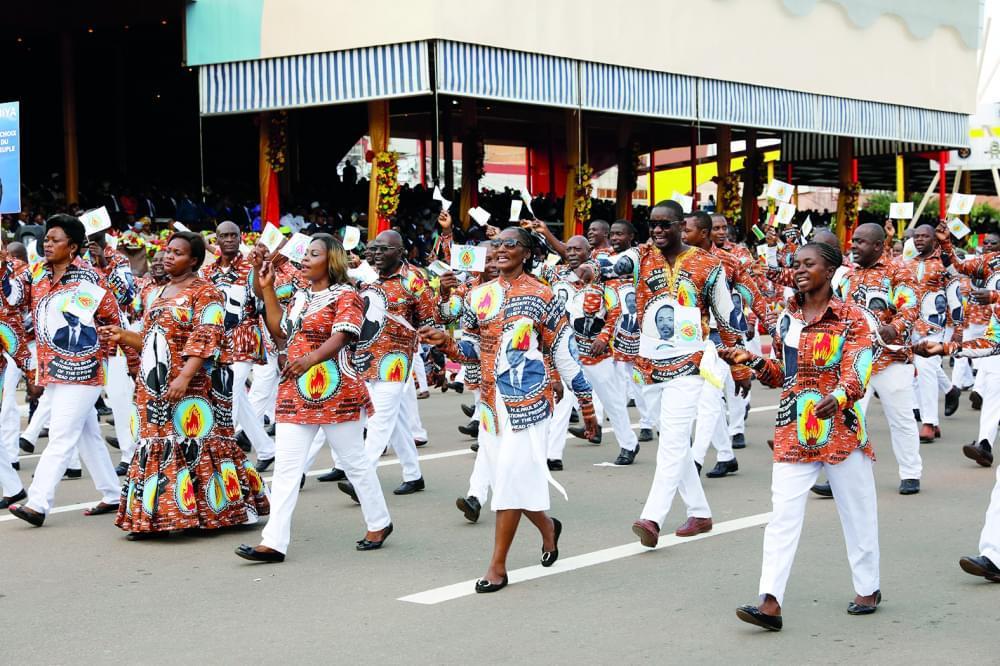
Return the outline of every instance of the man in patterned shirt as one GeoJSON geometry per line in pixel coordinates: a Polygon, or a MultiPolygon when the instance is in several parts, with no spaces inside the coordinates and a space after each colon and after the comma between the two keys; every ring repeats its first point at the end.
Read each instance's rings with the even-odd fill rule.
{"type": "MultiPolygon", "coordinates": [[[[674,533],[678,536],[692,536],[712,529],[711,513],[694,464],[689,437],[699,403],[690,396],[699,394],[703,381],[700,368],[708,340],[708,320],[714,315],[723,346],[743,346],[743,334],[729,326],[733,305],[721,260],[700,249],[687,246],[682,241],[683,209],[675,201],[664,201],[651,210],[649,223],[652,243],[629,251],[615,264],[618,275],[634,274],[641,325],[637,369],[651,392],[660,392],[660,436],[656,473],[640,519],[633,524],[633,530],[645,546],[654,547],[676,491],[680,491],[689,509],[689,519],[674,533]]],[[[732,368],[734,380],[745,381],[751,374],[744,368],[732,368]]]]}

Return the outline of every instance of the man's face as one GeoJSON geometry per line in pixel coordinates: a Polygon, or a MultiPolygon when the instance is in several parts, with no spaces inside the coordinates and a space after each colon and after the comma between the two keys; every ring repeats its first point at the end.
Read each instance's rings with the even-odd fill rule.
{"type": "Polygon", "coordinates": [[[987,253],[1000,251],[1000,235],[994,233],[990,233],[985,236],[983,243],[983,250],[987,253]]]}
{"type": "Polygon", "coordinates": [[[724,217],[718,216],[712,216],[712,240],[716,247],[723,247],[728,239],[728,226],[724,217]]]}
{"type": "Polygon", "coordinates": [[[240,233],[238,228],[233,224],[221,224],[217,231],[217,244],[222,254],[227,257],[233,257],[239,252],[240,238],[240,233]]]}
{"type": "Polygon", "coordinates": [[[938,294],[935,298],[935,308],[939,315],[944,315],[947,309],[947,301],[945,296],[938,294]]]}
{"type": "Polygon", "coordinates": [[[403,252],[402,246],[397,235],[383,233],[378,236],[375,241],[369,246],[373,254],[375,267],[382,273],[389,273],[396,269],[402,262],[403,252]]]}
{"type": "Polygon", "coordinates": [[[649,221],[650,237],[657,248],[662,251],[674,249],[678,247],[680,243],[683,224],[681,220],[676,218],[672,208],[658,207],[651,212],[649,221]]]}
{"type": "Polygon", "coordinates": [[[634,235],[628,229],[625,225],[618,224],[614,224],[611,228],[609,239],[611,246],[616,253],[620,253],[625,251],[631,247],[634,235]]]}
{"type": "Polygon", "coordinates": [[[851,248],[856,262],[863,267],[872,266],[882,253],[884,247],[883,243],[872,230],[865,228],[861,228],[856,231],[851,240],[851,248]]]}
{"type": "Polygon", "coordinates": [[[668,339],[673,337],[674,327],[674,313],[672,308],[668,307],[662,307],[657,312],[655,316],[655,323],[661,339],[668,339]]]}
{"type": "Polygon", "coordinates": [[[572,237],[567,244],[567,262],[571,269],[575,269],[584,261],[588,258],[589,250],[586,239],[579,237],[572,237]]]}
{"type": "Polygon", "coordinates": [[[587,238],[591,245],[595,247],[600,247],[605,245],[608,240],[608,225],[602,221],[596,221],[591,223],[587,232],[587,238]]]}
{"type": "Polygon", "coordinates": [[[76,327],[79,323],[79,319],[76,315],[69,312],[64,312],[62,313],[67,323],[71,327],[76,327]]]}
{"type": "Polygon", "coordinates": [[[630,314],[636,314],[636,298],[634,292],[630,292],[625,295],[625,303],[627,309],[630,314]]]}
{"type": "Polygon", "coordinates": [[[913,237],[914,245],[918,252],[923,255],[927,255],[934,251],[935,243],[935,237],[933,228],[928,225],[924,225],[917,228],[914,232],[913,237]]]}
{"type": "Polygon", "coordinates": [[[165,271],[163,262],[164,254],[161,252],[157,252],[152,259],[150,265],[150,272],[154,279],[159,279],[165,276],[165,271]]]}
{"type": "Polygon", "coordinates": [[[508,349],[507,356],[511,369],[519,366],[523,363],[524,357],[524,352],[520,350],[514,349],[508,349]]]}
{"type": "Polygon", "coordinates": [[[709,233],[705,230],[699,227],[697,218],[692,216],[685,219],[684,230],[682,237],[684,243],[691,246],[704,248],[709,243],[709,233]]]}

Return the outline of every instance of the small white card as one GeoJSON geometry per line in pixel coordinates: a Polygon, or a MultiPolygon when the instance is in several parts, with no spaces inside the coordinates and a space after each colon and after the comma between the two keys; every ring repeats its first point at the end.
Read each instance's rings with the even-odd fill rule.
{"type": "MultiPolygon", "coordinates": [[[[796,212],[796,206],[790,203],[781,203],[777,209],[776,218],[776,225],[787,225],[791,222],[796,212]]],[[[807,218],[806,222],[807,222],[811,225],[811,221],[807,218]]]]}
{"type": "Polygon", "coordinates": [[[344,228],[343,243],[344,251],[351,251],[359,245],[361,233],[359,228],[354,226],[347,226],[344,228]]]}
{"type": "Polygon", "coordinates": [[[459,271],[468,272],[481,272],[485,269],[486,255],[486,248],[481,246],[461,245],[457,245],[452,247],[451,256],[451,268],[459,271]]]}
{"type": "Polygon", "coordinates": [[[436,260],[427,267],[430,272],[436,275],[440,276],[451,271],[451,267],[446,263],[440,260],[436,260]]]}
{"type": "Polygon", "coordinates": [[[522,200],[528,211],[534,219],[534,213],[531,204],[532,196],[530,192],[526,189],[521,191],[522,200]]]}
{"type": "Polygon", "coordinates": [[[179,221],[174,221],[173,226],[174,229],[179,232],[190,232],[191,230],[185,225],[179,221]]]}
{"type": "Polygon", "coordinates": [[[84,225],[87,235],[92,235],[111,227],[112,223],[106,207],[102,207],[89,211],[80,216],[80,220],[84,225]]]}
{"type": "Polygon", "coordinates": [[[42,257],[37,253],[37,243],[36,239],[32,238],[26,243],[26,252],[29,265],[33,265],[41,261],[42,257]]]}
{"type": "Polygon", "coordinates": [[[813,225],[810,218],[808,216],[802,225],[801,231],[803,238],[808,238],[811,234],[813,230],[813,225]]]}
{"type": "Polygon", "coordinates": [[[758,258],[762,259],[766,258],[767,248],[770,247],[766,244],[760,244],[756,246],[756,253],[758,258]]]}
{"type": "Polygon", "coordinates": [[[957,193],[952,195],[947,212],[950,215],[964,215],[969,214],[975,201],[975,195],[969,194],[959,194],[957,193]]]}
{"type": "Polygon", "coordinates": [[[284,237],[278,227],[270,223],[267,223],[264,228],[259,238],[258,242],[266,246],[269,252],[273,253],[281,243],[284,237]]]}
{"type": "Polygon", "coordinates": [[[105,241],[108,247],[109,247],[113,250],[116,250],[120,239],[116,236],[108,234],[105,238],[105,241]]]}
{"type": "Polygon", "coordinates": [[[553,267],[560,263],[562,259],[561,256],[555,253],[549,253],[546,258],[545,263],[547,266],[553,267]]]}
{"type": "Polygon", "coordinates": [[[793,192],[793,185],[780,180],[774,179],[768,184],[767,193],[767,197],[771,198],[783,203],[790,202],[793,192]]]}
{"type": "Polygon", "coordinates": [[[442,206],[442,211],[447,211],[450,209],[452,202],[444,198],[439,186],[435,186],[432,197],[433,199],[441,202],[442,206]]]}
{"type": "Polygon", "coordinates": [[[469,210],[469,214],[476,223],[481,226],[486,226],[491,217],[490,213],[479,207],[474,207],[469,210]]]}
{"type": "Polygon", "coordinates": [[[914,203],[912,202],[890,203],[889,219],[912,219],[914,211],[914,203]]]}
{"type": "Polygon", "coordinates": [[[520,218],[520,214],[523,206],[523,202],[518,200],[511,200],[510,215],[509,221],[514,222],[518,222],[520,218]]]}
{"type": "Polygon", "coordinates": [[[377,271],[366,261],[362,261],[358,267],[348,270],[348,276],[363,283],[373,283],[378,279],[379,275],[377,271]]]}
{"type": "Polygon", "coordinates": [[[768,267],[773,268],[778,268],[777,251],[777,247],[773,246],[769,246],[765,245],[765,249],[764,254],[768,267]]]}
{"type": "Polygon", "coordinates": [[[971,230],[968,226],[963,223],[959,218],[952,218],[947,221],[947,226],[951,234],[960,239],[969,234],[971,230]]]}
{"type": "Polygon", "coordinates": [[[79,282],[73,294],[64,307],[63,311],[77,316],[82,323],[89,326],[93,324],[93,318],[104,297],[106,290],[95,284],[88,282],[79,282]]]}
{"type": "Polygon", "coordinates": [[[684,213],[687,214],[691,213],[694,199],[690,196],[685,195],[675,191],[671,197],[672,200],[675,201],[681,205],[684,213]]]}
{"type": "Polygon", "coordinates": [[[309,245],[311,241],[310,237],[304,234],[299,233],[295,233],[280,251],[281,254],[287,257],[293,262],[300,263],[305,256],[309,245]]]}
{"type": "Polygon", "coordinates": [[[904,243],[902,257],[906,260],[913,260],[918,256],[918,252],[915,246],[914,242],[912,238],[908,238],[904,243]]]}

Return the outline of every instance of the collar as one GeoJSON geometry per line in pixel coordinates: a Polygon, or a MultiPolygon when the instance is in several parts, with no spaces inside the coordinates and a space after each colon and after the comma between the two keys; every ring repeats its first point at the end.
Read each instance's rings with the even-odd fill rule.
{"type": "Polygon", "coordinates": [[[234,271],[239,269],[244,261],[246,261],[242,254],[238,251],[232,262],[228,268],[224,268],[218,261],[213,264],[213,268],[218,271],[234,271]]]}
{"type": "MultiPolygon", "coordinates": [[[[805,322],[806,325],[811,325],[825,319],[839,321],[845,314],[845,310],[850,306],[847,302],[841,300],[835,296],[832,296],[829,301],[827,307],[821,315],[814,320],[809,322],[805,322]]],[[[791,313],[799,315],[797,318],[804,321],[801,316],[802,312],[802,308],[798,298],[791,298],[787,300],[787,308],[791,313]]]]}

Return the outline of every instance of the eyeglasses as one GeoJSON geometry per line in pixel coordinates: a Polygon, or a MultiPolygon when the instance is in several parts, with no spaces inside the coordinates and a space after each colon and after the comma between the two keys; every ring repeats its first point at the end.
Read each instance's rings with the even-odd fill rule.
{"type": "Polygon", "coordinates": [[[527,247],[524,243],[516,239],[495,239],[490,241],[490,246],[494,248],[504,247],[509,248],[513,248],[518,246],[527,247]]]}
{"type": "Polygon", "coordinates": [[[676,221],[657,219],[659,220],[649,220],[649,228],[652,229],[659,227],[661,228],[668,229],[676,223],[676,221]]]}
{"type": "Polygon", "coordinates": [[[400,249],[393,246],[385,245],[378,245],[372,244],[367,246],[367,249],[371,251],[374,254],[385,253],[400,249]]]}

